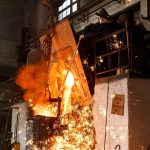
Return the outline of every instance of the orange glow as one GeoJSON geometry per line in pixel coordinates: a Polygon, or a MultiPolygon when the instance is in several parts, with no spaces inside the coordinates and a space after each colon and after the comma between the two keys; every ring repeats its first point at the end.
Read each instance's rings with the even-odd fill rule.
{"type": "MultiPolygon", "coordinates": [[[[56,146],[56,150],[61,150],[62,140],[60,137],[58,137],[57,142],[58,144],[56,146]]],[[[54,147],[54,149],[55,149],[55,148],[54,147]]]]}
{"type": "Polygon", "coordinates": [[[48,78],[48,69],[44,63],[36,65],[31,65],[25,66],[20,70],[16,79],[16,84],[22,87],[23,90],[24,88],[24,101],[25,99],[28,103],[29,107],[31,107],[34,112],[34,115],[51,116],[56,116],[57,114],[57,104],[53,103],[50,103],[50,96],[49,94],[47,82],[48,78]]]}
{"type": "Polygon", "coordinates": [[[58,150],[60,150],[60,144],[59,142],[57,149],[58,150]]]}
{"type": "MultiPolygon", "coordinates": [[[[29,105],[34,111],[34,115],[54,116],[57,105],[51,102],[51,98],[56,98],[61,97],[62,101],[61,106],[61,115],[64,115],[70,113],[72,108],[71,107],[72,104],[77,104],[81,106],[88,105],[92,103],[92,98],[90,94],[88,86],[79,55],[77,51],[76,44],[68,21],[66,21],[60,24],[54,29],[55,33],[52,39],[52,53],[50,57],[51,63],[45,62],[39,62],[33,65],[29,65],[22,68],[18,74],[16,81],[16,84],[20,86],[24,90],[24,94],[23,98],[27,101],[29,105]],[[65,28],[67,30],[62,30],[65,28]],[[55,105],[54,107],[53,109],[53,105],[55,105]]],[[[45,36],[45,35],[40,38],[41,44],[45,36]]]]}
{"type": "Polygon", "coordinates": [[[24,98],[28,103],[34,112],[34,115],[40,115],[49,117],[50,116],[57,117],[58,105],[55,101],[55,103],[51,103],[50,96],[53,98],[57,98],[59,93],[58,90],[63,87],[63,90],[61,95],[60,93],[60,97],[62,97],[62,103],[61,107],[62,115],[66,114],[71,112],[71,98],[70,96],[72,88],[74,84],[74,78],[71,72],[69,70],[68,75],[66,70],[62,68],[61,69],[61,73],[59,73],[57,69],[60,69],[60,66],[56,63],[54,63],[48,76],[48,71],[43,67],[46,67],[42,64],[34,65],[29,65],[25,67],[22,68],[18,74],[16,81],[16,83],[24,89],[24,98]],[[48,78],[50,83],[48,85],[48,78]],[[64,86],[62,86],[62,85],[64,81],[64,86]],[[67,78],[66,75],[66,73],[67,74],[67,78]],[[66,76],[66,80],[65,79],[66,76]]]}
{"type": "Polygon", "coordinates": [[[37,104],[33,107],[33,108],[35,116],[36,115],[47,116],[47,117],[51,116],[55,116],[56,118],[57,114],[57,106],[56,105],[48,104],[50,103],[46,104],[47,103],[41,105],[37,104]]]}
{"type": "MultiPolygon", "coordinates": [[[[33,148],[36,149],[58,150],[62,149],[67,150],[80,150],[84,149],[89,150],[94,150],[95,146],[95,133],[92,114],[92,109],[91,105],[93,101],[83,69],[79,54],[77,50],[76,43],[74,39],[69,21],[67,20],[57,25],[54,29],[54,34],[52,38],[52,51],[50,57],[50,62],[45,62],[27,66],[22,68],[17,77],[16,82],[24,91],[24,98],[27,102],[34,112],[34,115],[39,115],[49,117],[60,117],[54,119],[58,119],[54,124],[55,128],[55,132],[46,139],[44,140],[37,141],[37,145],[33,143],[33,148]],[[52,98],[61,98],[61,104],[60,109],[58,109],[58,102],[52,102],[52,98]],[[61,116],[57,116],[58,110],[60,115],[61,116]],[[42,147],[38,144],[42,143],[42,147]]],[[[40,39],[41,45],[46,35],[43,35],[40,39]]],[[[44,127],[47,128],[47,126],[44,127]]]]}
{"type": "Polygon", "coordinates": [[[63,107],[63,115],[64,115],[71,112],[71,103],[70,96],[72,87],[74,84],[74,79],[72,73],[69,71],[65,81],[65,85],[63,95],[63,103],[62,101],[63,107]]]}

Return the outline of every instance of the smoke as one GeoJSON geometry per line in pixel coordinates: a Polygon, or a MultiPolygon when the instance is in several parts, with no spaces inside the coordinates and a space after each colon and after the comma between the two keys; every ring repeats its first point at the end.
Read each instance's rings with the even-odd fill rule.
{"type": "Polygon", "coordinates": [[[46,97],[46,90],[48,82],[48,68],[46,64],[44,63],[38,63],[40,64],[29,65],[23,66],[19,71],[16,78],[16,84],[22,88],[24,92],[24,97],[23,95],[24,100],[29,101],[27,102],[31,105],[35,105],[38,102],[45,101],[43,97],[46,97]]]}

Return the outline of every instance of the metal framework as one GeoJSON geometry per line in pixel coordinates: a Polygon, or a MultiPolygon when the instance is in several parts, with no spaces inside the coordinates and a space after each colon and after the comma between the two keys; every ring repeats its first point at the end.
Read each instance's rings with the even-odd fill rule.
{"type": "Polygon", "coordinates": [[[107,52],[101,55],[97,56],[97,59],[101,59],[102,58],[107,57],[107,59],[110,59],[110,55],[111,56],[115,54],[117,54],[118,58],[118,63],[117,67],[111,68],[112,69],[107,69],[102,71],[96,72],[96,76],[98,77],[100,75],[111,72],[115,70],[116,70],[120,69],[120,73],[121,73],[121,68],[122,68],[126,69],[124,68],[132,69],[132,62],[131,64],[132,60],[131,51],[131,46],[129,38],[130,38],[129,33],[128,27],[128,23],[126,23],[125,26],[125,28],[112,33],[103,37],[99,39],[98,37],[96,40],[96,42],[100,42],[104,40],[108,40],[108,39],[112,38],[113,35],[118,35],[124,33],[125,33],[126,37],[126,43],[125,45],[120,47],[120,45],[118,48],[106,51],[107,52]],[[122,52],[125,51],[127,52],[128,59],[128,63],[124,65],[121,65],[121,52],[122,52]]]}

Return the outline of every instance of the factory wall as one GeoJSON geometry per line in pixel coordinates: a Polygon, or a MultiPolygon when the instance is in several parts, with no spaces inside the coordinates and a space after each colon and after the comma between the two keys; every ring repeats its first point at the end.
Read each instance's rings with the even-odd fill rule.
{"type": "Polygon", "coordinates": [[[15,47],[18,43],[19,45],[20,36],[20,32],[23,25],[24,18],[23,16],[23,12],[21,9],[21,4],[16,1],[18,0],[6,0],[4,1],[0,1],[0,38],[0,66],[16,66],[16,60],[15,47]],[[6,60],[7,58],[7,62],[6,60]]]}
{"type": "Polygon", "coordinates": [[[129,110],[129,146],[130,150],[149,150],[150,148],[150,116],[149,118],[150,110],[150,96],[149,98],[150,90],[150,79],[134,78],[129,78],[128,84],[129,110]]]}
{"type": "Polygon", "coordinates": [[[128,101],[128,93],[127,89],[128,85],[127,86],[128,78],[126,77],[122,78],[118,77],[115,79],[111,80],[111,79],[106,80],[100,79],[96,81],[95,92],[94,97],[95,101],[93,109],[94,120],[96,131],[96,138],[97,142],[96,146],[96,150],[111,150],[115,149],[115,147],[120,145],[121,150],[128,150],[128,101]],[[114,94],[121,94],[125,95],[124,111],[124,115],[119,115],[113,114],[111,113],[112,105],[112,95],[114,94]],[[109,80],[109,84],[108,85],[108,80],[109,80]]]}
{"type": "MultiPolygon", "coordinates": [[[[0,68],[1,66],[10,67],[17,67],[17,47],[21,44],[23,36],[23,29],[24,27],[28,28],[30,38],[34,37],[38,34],[46,30],[46,27],[48,16],[47,8],[43,5],[41,0],[25,0],[27,1],[19,0],[21,1],[13,0],[6,0],[4,1],[0,1],[0,23],[1,21],[0,28],[0,68]]],[[[22,51],[22,48],[18,50],[22,51]]]]}
{"type": "Polygon", "coordinates": [[[150,124],[150,117],[149,119],[150,107],[149,98],[150,80],[145,78],[137,78],[126,77],[122,78],[117,78],[109,81],[109,90],[108,87],[108,80],[100,79],[96,81],[95,92],[94,97],[95,101],[93,111],[96,133],[97,142],[96,146],[97,150],[104,150],[105,145],[105,150],[109,150],[114,149],[116,145],[120,145],[121,150],[148,150],[150,147],[150,140],[149,142],[150,132],[149,128],[150,124]],[[112,100],[111,95],[115,93],[116,94],[124,94],[125,96],[124,115],[122,116],[116,115],[111,113],[112,105],[112,100]],[[107,95],[108,97],[108,106],[107,103],[107,95]],[[107,105],[108,108],[106,112],[107,105]]]}

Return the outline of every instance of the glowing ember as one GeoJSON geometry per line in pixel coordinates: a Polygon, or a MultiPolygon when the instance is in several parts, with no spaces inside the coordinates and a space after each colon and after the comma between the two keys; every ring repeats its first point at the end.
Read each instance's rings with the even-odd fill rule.
{"type": "Polygon", "coordinates": [[[33,108],[35,116],[36,115],[47,116],[47,117],[51,116],[55,116],[56,118],[57,114],[57,105],[49,104],[50,103],[46,104],[47,103],[43,104],[40,104],[42,105],[36,104],[33,108]]]}
{"type": "Polygon", "coordinates": [[[57,144],[58,142],[57,149],[58,150],[62,149],[61,148],[62,138],[60,137],[58,138],[57,139],[57,144]]]}
{"type": "Polygon", "coordinates": [[[60,150],[60,144],[59,142],[57,149],[58,150],[60,150]]]}
{"type": "MultiPolygon", "coordinates": [[[[78,107],[77,105],[73,105],[72,107],[72,111],[73,113],[69,115],[69,120],[66,118],[65,122],[68,123],[68,128],[64,130],[64,129],[58,131],[58,134],[59,135],[52,136],[46,140],[45,141],[41,141],[43,146],[46,150],[61,150],[59,149],[68,150],[94,150],[96,141],[95,140],[95,133],[93,121],[92,112],[91,106],[78,107]],[[59,134],[59,133],[63,133],[63,135],[59,134]]],[[[35,146],[36,148],[36,145],[35,146]]]]}

